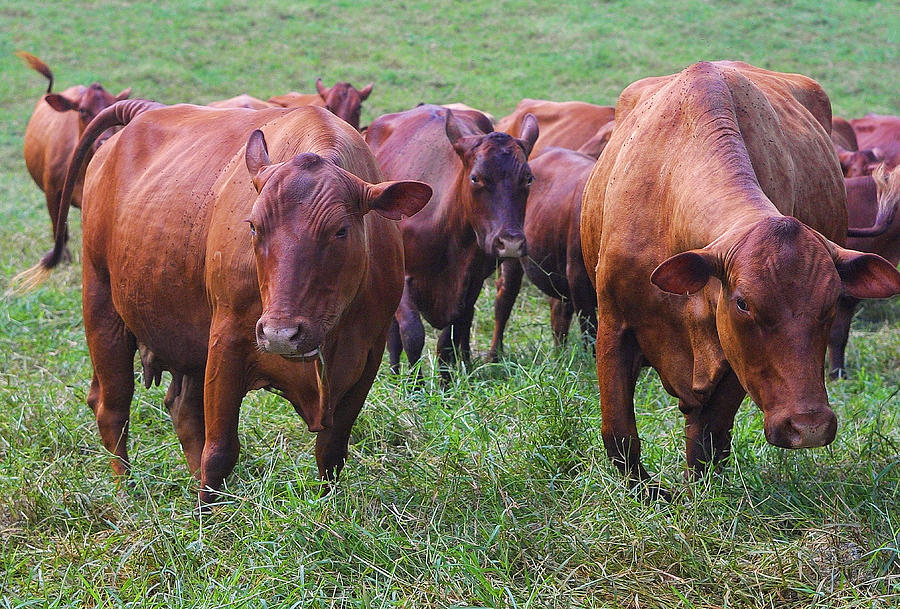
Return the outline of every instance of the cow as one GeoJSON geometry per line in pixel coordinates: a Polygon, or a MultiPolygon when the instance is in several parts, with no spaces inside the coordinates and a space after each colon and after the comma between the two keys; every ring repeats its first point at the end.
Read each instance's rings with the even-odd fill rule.
{"type": "MultiPolygon", "coordinates": [[[[77,148],[63,194],[60,225],[64,224],[73,177],[91,141],[109,126],[124,125],[95,155],[85,178],[83,218],[83,310],[86,336],[94,371],[87,402],[94,411],[103,444],[113,456],[113,472],[123,476],[130,468],[127,446],[130,404],[134,389],[133,357],[139,345],[144,366],[156,381],[165,369],[174,377],[165,399],[191,472],[201,481],[201,501],[211,502],[238,459],[238,412],[245,393],[263,387],[282,393],[316,435],[315,455],[321,479],[334,480],[345,462],[349,435],[382,360],[387,331],[403,290],[403,246],[396,220],[418,211],[432,195],[429,185],[412,181],[383,182],[371,152],[356,130],[320,107],[250,111],[186,105],[165,106],[141,99],[116,103],[96,117],[77,148]]],[[[59,261],[61,242],[58,237],[53,252],[21,280],[40,279],[59,261]]]]}
{"type": "MultiPolygon", "coordinates": [[[[17,55],[30,67],[49,79],[47,91],[36,103],[25,132],[24,153],[26,166],[33,180],[44,193],[51,224],[55,229],[58,215],[60,194],[62,190],[66,169],[70,156],[86,126],[99,112],[117,101],[128,98],[131,92],[130,87],[113,96],[96,82],[88,86],[72,86],[59,93],[52,93],[54,81],[53,73],[45,63],[30,53],[18,50],[17,55]]],[[[73,206],[80,207],[83,176],[80,176],[73,195],[73,206]]],[[[70,260],[69,251],[64,249],[64,259],[70,260]]],[[[104,141],[102,137],[96,141],[97,146],[104,141]]]]}
{"type": "Polygon", "coordinates": [[[883,157],[883,153],[879,148],[860,150],[857,138],[850,122],[841,117],[833,116],[832,122],[831,138],[839,159],[844,177],[851,178],[869,175],[883,157]]]}
{"type": "Polygon", "coordinates": [[[390,369],[398,374],[401,351],[405,351],[411,367],[419,360],[424,344],[424,329],[420,315],[434,327],[442,330],[437,346],[443,384],[449,382],[449,367],[459,354],[465,362],[469,357],[469,335],[475,304],[485,278],[495,271],[498,259],[519,257],[527,253],[523,224],[526,200],[533,176],[526,160],[538,136],[537,120],[532,116],[524,118],[518,137],[493,131],[490,120],[478,111],[453,111],[437,105],[423,105],[413,109],[379,117],[369,127],[365,135],[387,179],[417,179],[431,184],[434,194],[421,213],[400,222],[407,265],[404,291],[388,341],[390,369]]]}
{"type": "Polygon", "coordinates": [[[551,325],[554,341],[557,347],[565,342],[573,314],[577,312],[582,334],[591,338],[596,332],[596,306],[595,293],[581,253],[580,219],[583,188],[596,161],[593,157],[563,148],[545,147],[542,153],[528,162],[535,179],[527,201],[524,224],[525,239],[528,246],[528,255],[519,260],[504,259],[496,282],[497,290],[494,307],[495,322],[492,342],[488,354],[490,361],[496,361],[503,348],[503,334],[514,303],[520,289],[523,272],[545,294],[550,297],[551,325]]]}
{"type": "Polygon", "coordinates": [[[513,135],[520,131],[524,117],[532,113],[536,118],[541,131],[532,153],[537,157],[546,146],[554,146],[577,150],[594,137],[602,126],[614,119],[614,107],[602,106],[579,101],[558,102],[527,98],[520,101],[513,112],[509,115],[500,119],[497,123],[496,129],[513,135]]]}
{"type": "MultiPolygon", "coordinates": [[[[849,223],[861,226],[873,225],[873,230],[868,233],[864,231],[848,231],[847,246],[856,250],[878,254],[896,266],[900,261],[900,214],[896,213],[900,200],[900,168],[894,168],[889,175],[882,164],[872,175],[845,179],[849,223]]],[[[834,379],[845,376],[845,352],[850,330],[851,322],[859,300],[850,296],[842,296],[839,300],[836,317],[833,323],[829,340],[830,377],[834,379]]]]}
{"type": "Polygon", "coordinates": [[[850,120],[851,125],[856,135],[861,150],[879,150],[880,156],[879,161],[883,161],[888,172],[900,164],[900,116],[882,115],[870,113],[864,117],[850,120]]]}
{"type": "Polygon", "coordinates": [[[305,94],[294,92],[273,96],[266,101],[246,94],[242,94],[228,99],[211,102],[207,106],[219,108],[248,108],[256,110],[275,107],[292,108],[312,105],[326,108],[334,114],[349,123],[359,132],[360,126],[361,103],[367,99],[373,88],[372,82],[359,91],[348,82],[338,82],[330,88],[325,87],[320,77],[316,82],[317,94],[305,94]]]}
{"type": "Polygon", "coordinates": [[[611,120],[599,128],[593,137],[579,147],[577,151],[592,157],[597,160],[608,142],[615,125],[615,121],[611,120]]]}
{"type": "Polygon", "coordinates": [[[585,188],[581,221],[582,245],[586,268],[592,269],[597,301],[596,357],[602,416],[601,434],[608,456],[632,484],[644,483],[651,496],[667,496],[643,467],[633,401],[636,380],[643,365],[655,368],[666,391],[677,398],[684,417],[688,468],[696,477],[729,454],[734,415],[748,392],[763,412],[765,437],[770,444],[786,448],[823,446],[834,440],[838,422],[828,403],[823,370],[828,335],[840,295],[880,299],[900,292],[900,273],[882,257],[841,248],[847,232],[846,200],[840,168],[828,134],[831,124],[831,103],[818,83],[801,75],[770,72],[743,62],[697,62],[677,74],[638,81],[623,90],[616,105],[616,127],[585,188]]]}

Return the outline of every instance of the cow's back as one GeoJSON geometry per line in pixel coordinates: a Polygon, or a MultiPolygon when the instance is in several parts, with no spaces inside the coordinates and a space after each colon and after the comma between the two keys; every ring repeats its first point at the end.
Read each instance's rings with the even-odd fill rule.
{"type": "MultiPolygon", "coordinates": [[[[42,97],[37,102],[25,131],[24,154],[27,168],[34,181],[43,191],[47,186],[45,181],[53,172],[54,168],[65,166],[79,138],[78,112],[57,112],[42,97]]],[[[85,88],[81,85],[64,90],[61,95],[73,98],[79,98],[85,88]]]]}
{"type": "Polygon", "coordinates": [[[540,132],[532,152],[532,156],[537,156],[547,147],[560,147],[576,150],[585,144],[606,124],[614,119],[614,107],[602,106],[580,101],[559,102],[527,98],[520,101],[512,113],[498,121],[496,130],[516,136],[522,127],[522,122],[527,114],[532,114],[537,118],[540,132]]]}
{"type": "Polygon", "coordinates": [[[678,74],[641,80],[623,90],[616,111],[616,127],[588,182],[583,209],[583,245],[588,269],[595,267],[602,244],[630,257],[629,251],[641,251],[646,273],[673,253],[705,246],[720,233],[711,225],[718,216],[751,203],[760,211],[776,209],[786,215],[792,215],[839,244],[846,239],[846,205],[839,163],[823,124],[830,124],[830,109],[826,110],[827,98],[815,82],[797,75],[780,75],[735,62],[697,63],[678,74]],[[608,231],[612,238],[603,241],[604,231],[608,231]]]}

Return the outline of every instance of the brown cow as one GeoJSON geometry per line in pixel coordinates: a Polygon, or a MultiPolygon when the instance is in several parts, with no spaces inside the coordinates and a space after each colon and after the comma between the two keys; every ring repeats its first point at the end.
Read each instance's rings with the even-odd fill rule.
{"type": "Polygon", "coordinates": [[[615,125],[615,121],[611,120],[600,127],[594,136],[577,149],[577,151],[592,157],[597,160],[608,142],[615,125]]]}
{"type": "Polygon", "coordinates": [[[372,82],[359,91],[348,82],[339,82],[329,88],[325,88],[320,77],[316,82],[317,94],[304,94],[293,92],[270,97],[267,101],[262,100],[246,94],[242,94],[228,99],[211,102],[208,106],[218,108],[248,108],[256,110],[275,107],[292,108],[306,106],[313,106],[324,107],[350,124],[359,132],[359,127],[362,102],[366,100],[374,87],[372,82]]]}
{"type": "Polygon", "coordinates": [[[425,105],[406,111],[377,118],[365,133],[384,175],[391,179],[418,179],[431,184],[435,194],[420,214],[401,223],[406,261],[406,283],[395,323],[391,328],[388,347],[392,371],[398,372],[401,349],[406,352],[410,366],[417,362],[424,346],[424,331],[420,314],[433,326],[443,330],[437,343],[443,381],[449,379],[446,367],[454,361],[457,351],[465,361],[469,355],[469,334],[475,304],[485,278],[495,271],[498,258],[517,258],[527,253],[522,225],[532,176],[526,160],[539,133],[535,117],[525,118],[518,139],[502,132],[493,132],[491,122],[478,111],[452,111],[441,106],[425,105]]]}
{"type": "Polygon", "coordinates": [[[862,118],[851,119],[850,122],[856,135],[860,149],[867,150],[878,150],[881,154],[879,160],[883,160],[888,171],[900,164],[900,116],[881,115],[871,113],[862,118]]]}
{"type": "Polygon", "coordinates": [[[852,126],[846,119],[835,116],[832,120],[831,138],[838,156],[844,176],[849,178],[862,176],[871,174],[873,169],[883,159],[883,152],[877,148],[870,150],[859,150],[857,138],[852,126]]]}
{"type": "Polygon", "coordinates": [[[609,458],[633,481],[650,479],[642,463],[632,397],[640,367],[654,366],[667,392],[677,397],[686,422],[687,463],[695,474],[728,455],[735,413],[747,392],[763,411],[766,440],[786,448],[821,446],[833,441],[838,423],[828,403],[822,370],[829,331],[840,294],[861,298],[884,298],[900,291],[900,273],[884,259],[839,247],[847,232],[846,203],[841,174],[828,133],[831,123],[830,102],[818,83],[804,76],[765,71],[740,62],[701,62],[675,75],[639,81],[621,93],[616,109],[616,127],[585,188],[582,218],[582,243],[586,267],[594,270],[598,304],[597,365],[602,413],[602,436],[609,458]]]}
{"type": "MultiPolygon", "coordinates": [[[[860,226],[881,225],[883,216],[887,220],[885,229],[870,236],[849,237],[846,245],[856,250],[878,254],[896,266],[900,260],[900,214],[896,213],[900,200],[900,168],[896,168],[888,175],[882,165],[870,176],[845,179],[849,223],[860,226]]],[[[845,377],[845,352],[850,330],[851,322],[859,300],[849,296],[842,296],[839,301],[837,313],[832,328],[829,342],[830,378],[845,377]]]]}
{"type": "Polygon", "coordinates": [[[596,298],[589,274],[585,268],[581,248],[580,221],[583,188],[595,163],[595,158],[563,148],[546,147],[542,154],[528,162],[535,177],[527,202],[524,225],[525,238],[528,245],[528,255],[518,260],[508,259],[502,260],[494,307],[495,323],[489,358],[494,362],[503,348],[503,334],[514,303],[520,289],[523,272],[544,293],[550,297],[552,330],[555,344],[560,345],[565,342],[573,314],[577,312],[583,335],[591,337],[596,334],[596,298]]]}
{"type": "MultiPolygon", "coordinates": [[[[136,100],[117,104],[98,116],[79,144],[78,155],[101,130],[113,125],[127,125],[98,151],[88,169],[84,191],[83,307],[86,336],[95,372],[87,401],[94,411],[104,446],[114,455],[113,468],[118,475],[128,472],[127,437],[134,378],[133,359],[137,345],[152,368],[171,370],[174,379],[166,400],[191,471],[203,483],[202,500],[209,501],[236,463],[238,452],[238,413],[243,396],[252,389],[267,388],[282,392],[317,436],[315,453],[320,476],[330,480],[338,474],[345,460],[349,434],[380,365],[388,329],[403,289],[403,249],[396,220],[419,211],[431,195],[431,188],[419,182],[382,182],[374,158],[359,133],[330,113],[316,107],[252,111],[184,105],[168,106],[136,100]]],[[[60,239],[53,255],[34,271],[43,274],[58,261],[60,239]]],[[[70,176],[81,157],[76,155],[70,176]]]]}
{"type": "Polygon", "coordinates": [[[557,102],[525,98],[519,102],[514,111],[509,115],[500,119],[497,123],[496,129],[513,135],[520,132],[524,118],[527,114],[533,114],[537,119],[540,130],[540,134],[532,152],[534,156],[539,155],[545,146],[554,146],[577,150],[594,137],[602,126],[614,119],[614,108],[609,106],[601,106],[579,101],[557,102]]]}
{"type": "MultiPolygon", "coordinates": [[[[81,85],[70,87],[59,93],[51,93],[54,79],[52,72],[46,64],[36,57],[20,50],[17,54],[28,66],[45,76],[49,81],[46,94],[38,100],[25,131],[24,154],[26,166],[34,181],[44,193],[52,228],[56,228],[59,206],[59,200],[65,177],[66,170],[71,154],[86,126],[100,111],[119,100],[126,99],[132,90],[127,88],[114,97],[97,82],[86,87],[81,85]]],[[[73,205],[80,208],[83,176],[82,174],[73,194],[73,205]]],[[[64,250],[64,258],[69,259],[68,251],[64,250]]],[[[103,141],[102,137],[97,140],[97,147],[103,141]]]]}

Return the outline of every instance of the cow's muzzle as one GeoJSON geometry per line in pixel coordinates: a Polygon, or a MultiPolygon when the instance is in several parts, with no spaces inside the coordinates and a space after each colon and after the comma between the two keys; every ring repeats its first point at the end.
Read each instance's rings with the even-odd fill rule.
{"type": "Polygon", "coordinates": [[[492,242],[492,254],[500,258],[518,258],[527,255],[526,240],[523,232],[512,230],[504,230],[495,236],[492,242]]]}
{"type": "Polygon", "coordinates": [[[311,361],[318,358],[322,338],[309,321],[303,318],[295,317],[288,318],[280,317],[271,317],[263,315],[256,325],[256,338],[257,344],[261,350],[268,353],[280,355],[288,359],[303,361],[311,361]]]}
{"type": "Polygon", "coordinates": [[[764,425],[766,439],[770,444],[783,448],[806,448],[824,446],[830,444],[836,436],[837,424],[837,417],[829,407],[814,410],[796,411],[781,415],[773,415],[766,418],[764,425]]]}

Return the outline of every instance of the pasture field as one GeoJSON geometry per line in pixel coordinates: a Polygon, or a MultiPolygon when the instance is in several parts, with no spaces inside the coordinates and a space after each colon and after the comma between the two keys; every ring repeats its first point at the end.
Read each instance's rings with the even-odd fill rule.
{"type": "MultiPolygon", "coordinates": [[[[789,452],[765,444],[760,411],[747,400],[738,414],[731,461],[699,482],[685,482],[681,415],[652,373],[644,373],[635,396],[647,467],[678,493],[673,503],[644,503],[627,490],[603,451],[593,358],[578,343],[553,350],[545,301],[532,287],[524,291],[511,319],[505,360],[492,366],[477,359],[442,391],[433,372],[434,333],[429,333],[424,390],[382,369],[353,433],[347,467],[334,492],[320,499],[310,434],[285,400],[257,391],[244,400],[241,424],[242,455],[225,491],[226,504],[209,515],[196,514],[196,491],[162,402],[164,387],[136,391],[131,426],[132,484],[117,487],[85,399],[91,375],[80,313],[80,214],[72,212],[73,262],[31,295],[0,299],[0,607],[534,607],[726,608],[773,607],[889,608],[900,603],[900,303],[868,303],[856,320],[848,353],[849,379],[827,384],[839,421],[838,439],[828,448],[789,452]]],[[[503,117],[524,97],[612,104],[621,88],[643,76],[672,73],[700,59],[742,59],[758,66],[813,76],[830,94],[836,114],[852,118],[870,112],[900,114],[900,12],[894,2],[827,0],[539,2],[535,0],[274,2],[199,0],[29,2],[0,0],[0,290],[51,246],[42,196],[23,167],[22,142],[28,116],[47,83],[12,54],[22,48],[44,59],[56,74],[57,89],[99,79],[113,94],[131,85],[135,96],[166,102],[207,102],[245,92],[261,97],[293,90],[313,92],[315,78],[375,84],[361,122],[423,102],[463,102],[503,117]]],[[[473,348],[485,352],[492,327],[492,288],[488,282],[477,311],[473,348]]]]}

